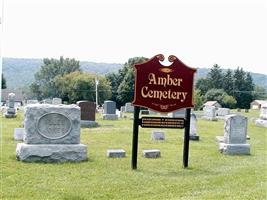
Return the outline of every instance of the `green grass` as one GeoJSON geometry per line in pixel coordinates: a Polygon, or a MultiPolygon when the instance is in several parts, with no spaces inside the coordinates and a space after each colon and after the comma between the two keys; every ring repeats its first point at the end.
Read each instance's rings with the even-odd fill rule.
{"type": "Polygon", "coordinates": [[[223,135],[223,121],[213,122],[198,119],[198,132],[200,136],[200,142],[190,141],[189,169],[183,169],[182,164],[183,138],[183,130],[165,129],[166,142],[154,142],[149,138],[153,129],[139,129],[138,170],[134,171],[131,168],[132,126],[133,121],[128,118],[115,121],[101,121],[99,114],[97,120],[101,127],[81,130],[81,143],[88,145],[88,161],[80,163],[50,164],[34,163],[25,163],[17,161],[15,157],[16,143],[13,139],[13,131],[15,127],[20,127],[23,119],[21,112],[16,119],[8,119],[2,118],[1,157],[1,199],[41,200],[46,199],[80,200],[91,199],[138,199],[142,200],[151,199],[155,200],[190,199],[257,199],[262,200],[267,198],[266,190],[267,186],[266,174],[267,170],[266,129],[254,126],[251,120],[259,115],[259,111],[253,111],[249,113],[240,113],[249,117],[248,134],[252,138],[248,141],[251,145],[251,156],[228,156],[218,153],[218,147],[214,136],[223,135]],[[122,148],[126,150],[127,158],[117,159],[108,159],[105,151],[110,148],[122,148]],[[161,150],[162,157],[158,159],[146,159],[141,157],[142,149],[156,148],[161,150]]]}

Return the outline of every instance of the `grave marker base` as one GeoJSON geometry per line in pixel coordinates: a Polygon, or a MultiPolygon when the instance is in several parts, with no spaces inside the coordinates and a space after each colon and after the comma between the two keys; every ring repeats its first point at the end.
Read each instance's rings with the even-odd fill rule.
{"type": "Polygon", "coordinates": [[[99,125],[97,122],[93,121],[85,120],[81,120],[81,127],[84,128],[98,127],[99,125]]]}
{"type": "Polygon", "coordinates": [[[118,115],[114,114],[103,114],[103,120],[118,120],[118,115]]]}
{"type": "Polygon", "coordinates": [[[73,162],[77,162],[86,161],[87,159],[87,146],[82,144],[67,144],[69,145],[63,144],[35,144],[31,145],[31,144],[18,143],[17,146],[16,150],[16,154],[17,160],[23,161],[26,162],[35,162],[54,163],[73,162]]]}
{"type": "Polygon", "coordinates": [[[219,151],[224,154],[229,155],[250,155],[250,144],[231,144],[219,143],[219,151]]]}

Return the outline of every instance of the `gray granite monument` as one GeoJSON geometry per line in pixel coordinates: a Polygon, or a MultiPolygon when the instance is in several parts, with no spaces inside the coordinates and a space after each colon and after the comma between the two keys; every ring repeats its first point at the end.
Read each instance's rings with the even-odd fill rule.
{"type": "Polygon", "coordinates": [[[234,114],[230,115],[227,115],[225,118],[224,131],[224,135],[222,139],[220,137],[216,137],[219,142],[219,151],[225,154],[230,155],[246,155],[250,154],[250,144],[247,144],[247,123],[248,121],[246,117],[239,115],[234,114]]]}
{"type": "Polygon", "coordinates": [[[118,115],[116,113],[116,102],[112,101],[105,101],[104,104],[104,109],[103,120],[118,120],[118,115]]]}
{"type": "Polygon", "coordinates": [[[5,115],[6,118],[15,118],[16,116],[15,100],[15,94],[13,93],[9,93],[8,96],[7,109],[4,115],[5,115]]]}
{"type": "Polygon", "coordinates": [[[228,108],[218,108],[218,110],[216,112],[217,118],[220,119],[224,119],[226,115],[229,115],[230,113],[230,109],[228,108]]]}
{"type": "Polygon", "coordinates": [[[213,121],[217,121],[216,114],[216,110],[215,106],[206,106],[203,108],[204,114],[204,116],[202,118],[206,120],[213,121]]]}
{"type": "Polygon", "coordinates": [[[76,105],[61,105],[39,104],[32,104],[25,107],[25,117],[24,123],[25,129],[24,143],[17,143],[16,156],[18,160],[29,162],[78,162],[87,160],[87,146],[80,143],[80,108],[76,105]]]}
{"type": "Polygon", "coordinates": [[[258,126],[262,127],[267,128],[267,104],[263,104],[261,107],[260,112],[260,118],[256,119],[254,122],[256,126],[258,126]]]}
{"type": "Polygon", "coordinates": [[[133,113],[134,111],[134,105],[133,107],[132,103],[126,103],[125,106],[125,112],[129,113],[133,113]]]}

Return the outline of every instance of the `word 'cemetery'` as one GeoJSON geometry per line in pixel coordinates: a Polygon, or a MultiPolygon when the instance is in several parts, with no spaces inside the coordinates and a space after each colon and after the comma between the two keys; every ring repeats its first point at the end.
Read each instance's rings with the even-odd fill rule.
{"type": "MultiPolygon", "coordinates": [[[[163,99],[177,99],[181,101],[182,102],[186,99],[187,95],[187,92],[184,92],[174,91],[170,89],[164,91],[160,90],[150,90],[148,86],[144,86],[141,90],[141,94],[143,98],[155,98],[160,100],[161,101],[163,99]]],[[[166,87],[166,85],[169,86],[177,86],[177,87],[181,86],[181,82],[184,80],[180,78],[171,78],[169,74],[168,73],[166,77],[156,77],[154,73],[151,73],[148,75],[149,85],[158,85],[166,87]]]]}

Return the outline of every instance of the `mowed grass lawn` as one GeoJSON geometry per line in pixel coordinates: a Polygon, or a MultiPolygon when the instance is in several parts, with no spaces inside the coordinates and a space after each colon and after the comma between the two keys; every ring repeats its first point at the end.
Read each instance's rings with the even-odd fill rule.
{"type": "Polygon", "coordinates": [[[21,112],[16,119],[1,119],[2,126],[1,135],[1,199],[23,199],[27,200],[58,199],[71,200],[100,199],[143,199],[163,200],[182,199],[242,199],[267,199],[267,176],[267,166],[266,162],[267,154],[266,140],[267,130],[253,125],[252,118],[259,117],[259,111],[252,111],[248,113],[240,113],[249,117],[248,134],[250,136],[251,156],[226,156],[218,152],[218,146],[215,140],[215,136],[223,134],[224,121],[212,122],[198,119],[198,132],[200,136],[200,142],[190,141],[190,147],[189,168],[185,170],[182,166],[183,140],[183,130],[164,129],[166,142],[151,142],[151,133],[153,129],[139,128],[138,171],[131,170],[132,126],[133,121],[128,118],[120,119],[116,121],[103,121],[99,114],[96,119],[101,126],[97,128],[81,129],[81,143],[88,145],[88,161],[80,163],[50,164],[34,163],[24,163],[16,160],[15,151],[17,142],[13,140],[13,131],[15,127],[20,127],[23,119],[21,112]],[[112,159],[106,157],[106,150],[113,148],[122,148],[126,150],[126,158],[112,159]],[[143,149],[160,149],[162,157],[158,159],[146,159],[141,157],[143,149]]]}

